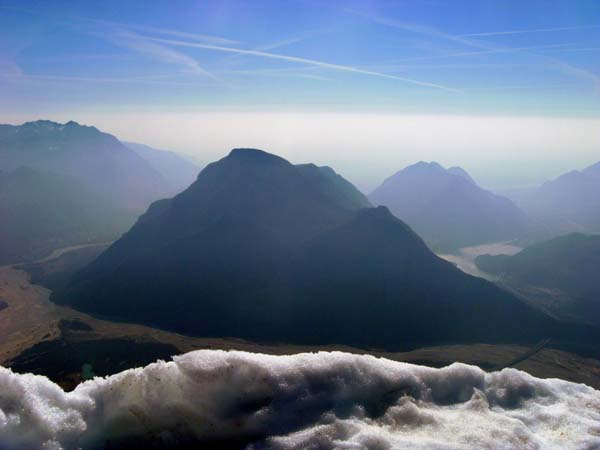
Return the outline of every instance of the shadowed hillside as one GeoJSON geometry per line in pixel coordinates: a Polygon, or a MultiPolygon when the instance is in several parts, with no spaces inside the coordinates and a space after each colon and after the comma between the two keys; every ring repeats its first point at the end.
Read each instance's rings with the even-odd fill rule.
{"type": "Polygon", "coordinates": [[[75,277],[68,287],[55,293],[52,299],[95,314],[157,325],[195,335],[244,337],[259,340],[283,340],[288,342],[339,343],[396,348],[443,341],[533,341],[557,330],[554,322],[488,282],[467,275],[434,255],[411,229],[383,208],[364,208],[367,201],[353,187],[328,169],[293,165],[279,157],[254,149],[236,149],[223,159],[207,166],[187,190],[170,200],[155,202],[130,231],[75,277]]]}
{"type": "Polygon", "coordinates": [[[564,318],[589,323],[600,324],[600,281],[598,274],[600,263],[600,235],[571,234],[530,246],[514,256],[500,255],[495,256],[487,255],[479,256],[475,262],[480,269],[500,276],[503,282],[518,289],[543,307],[564,318]]]}

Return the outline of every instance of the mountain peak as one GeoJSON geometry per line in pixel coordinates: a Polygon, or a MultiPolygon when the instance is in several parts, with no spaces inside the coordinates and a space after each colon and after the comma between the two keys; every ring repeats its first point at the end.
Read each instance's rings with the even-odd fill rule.
{"type": "Polygon", "coordinates": [[[527,222],[523,212],[507,199],[497,196],[479,187],[464,170],[456,167],[445,170],[439,163],[422,161],[405,168],[384,181],[370,196],[371,203],[390,207],[391,212],[420,234],[431,245],[444,251],[453,250],[459,247],[512,239],[527,228],[527,222]]]}
{"type": "Polygon", "coordinates": [[[405,170],[421,170],[419,171],[427,170],[444,171],[444,169],[439,163],[432,161],[430,162],[420,161],[412,165],[406,167],[405,170]]]}
{"type": "Polygon", "coordinates": [[[263,150],[252,148],[233,148],[227,157],[229,159],[233,159],[246,161],[251,162],[261,162],[265,163],[269,162],[273,163],[274,162],[290,164],[288,161],[278,156],[269,153],[263,150]]]}
{"type": "Polygon", "coordinates": [[[40,129],[51,129],[62,126],[60,123],[55,122],[48,120],[35,120],[37,121],[32,121],[26,122],[21,125],[21,127],[25,128],[40,129]]]}
{"type": "Polygon", "coordinates": [[[68,131],[74,132],[72,131],[78,132],[81,130],[100,133],[98,129],[92,126],[88,126],[82,125],[72,120],[65,123],[56,122],[49,120],[40,119],[40,120],[26,122],[21,125],[16,127],[16,131],[20,129],[36,133],[48,133],[68,131]]]}

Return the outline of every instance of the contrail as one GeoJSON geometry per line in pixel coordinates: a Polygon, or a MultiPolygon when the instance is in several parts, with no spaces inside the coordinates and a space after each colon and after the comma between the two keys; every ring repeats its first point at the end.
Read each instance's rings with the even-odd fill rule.
{"type": "Polygon", "coordinates": [[[107,38],[112,42],[118,45],[146,55],[162,62],[180,65],[188,68],[194,73],[207,77],[223,85],[223,81],[210,72],[200,66],[196,60],[186,55],[168,47],[155,42],[148,41],[144,36],[131,32],[122,32],[120,33],[109,34],[107,38]]]}
{"type": "Polygon", "coordinates": [[[247,55],[299,63],[335,70],[356,73],[389,79],[393,79],[426,87],[434,88],[454,92],[459,92],[458,90],[442,85],[383,73],[365,70],[355,67],[329,63],[311,59],[256,50],[250,50],[207,44],[149,37],[144,35],[145,39],[156,42],[178,46],[199,48],[243,55],[247,55]]]}
{"type": "Polygon", "coordinates": [[[586,26],[579,26],[563,27],[547,28],[516,30],[503,31],[487,32],[464,34],[458,35],[461,37],[477,37],[494,36],[507,35],[522,34],[535,33],[550,32],[569,31],[576,30],[595,29],[600,28],[600,25],[588,25],[586,26]]]}
{"type": "Polygon", "coordinates": [[[214,44],[229,45],[239,44],[241,42],[217,36],[186,32],[175,30],[149,26],[127,23],[97,19],[80,16],[75,16],[76,19],[118,29],[135,30],[142,32],[174,36],[180,38],[210,42],[214,44]]]}
{"type": "MultiPolygon", "coordinates": [[[[452,35],[434,28],[362,13],[350,10],[347,12],[361,16],[367,19],[380,24],[412,32],[446,40],[463,44],[481,50],[478,52],[461,52],[443,56],[441,57],[464,56],[482,54],[486,54],[518,52],[533,50],[533,48],[499,48],[490,44],[478,41],[462,35],[452,35]]],[[[564,73],[574,76],[592,81],[596,89],[600,89],[600,77],[593,72],[575,66],[559,59],[544,55],[533,53],[528,53],[544,59],[549,62],[556,68],[564,73]]],[[[436,57],[428,57],[414,58],[414,60],[435,58],[436,57]]],[[[559,46],[566,44],[553,44],[559,46]]],[[[536,50],[542,48],[540,45],[536,50]]],[[[589,26],[592,27],[600,27],[600,26],[589,26]]]]}
{"type": "Polygon", "coordinates": [[[448,58],[472,56],[493,54],[514,53],[533,50],[556,49],[567,49],[571,46],[576,45],[576,43],[564,43],[560,44],[554,44],[505,48],[499,48],[484,50],[469,51],[449,53],[440,55],[422,56],[418,56],[396,60],[397,62],[408,61],[431,60],[448,58]]]}

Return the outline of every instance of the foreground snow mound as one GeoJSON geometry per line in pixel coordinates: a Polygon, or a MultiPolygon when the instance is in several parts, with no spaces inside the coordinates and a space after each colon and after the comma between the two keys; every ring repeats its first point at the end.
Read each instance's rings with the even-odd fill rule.
{"type": "Polygon", "coordinates": [[[600,392],[587,386],[554,379],[542,381],[514,368],[488,374],[476,367],[461,364],[435,369],[364,356],[335,352],[281,356],[206,350],[175,357],[173,362],[157,362],[144,368],[128,370],[110,377],[87,381],[68,394],[45,377],[17,374],[0,366],[0,449],[201,448],[213,448],[288,449],[472,449],[491,448],[514,449],[600,449],[600,392]]]}

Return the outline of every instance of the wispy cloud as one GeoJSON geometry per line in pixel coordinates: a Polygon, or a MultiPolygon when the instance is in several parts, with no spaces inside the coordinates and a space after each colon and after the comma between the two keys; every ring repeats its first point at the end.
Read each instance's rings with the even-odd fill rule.
{"type": "Polygon", "coordinates": [[[578,67],[554,57],[549,56],[532,52],[539,50],[553,48],[576,45],[578,43],[554,44],[524,47],[500,47],[476,40],[470,36],[450,34],[432,27],[410,23],[388,18],[359,12],[351,10],[346,11],[351,13],[380,24],[399,29],[468,46],[480,50],[469,52],[457,52],[439,55],[410,58],[405,59],[405,61],[458,57],[478,55],[504,53],[512,53],[521,52],[536,56],[543,59],[549,63],[548,66],[553,67],[563,73],[592,82],[596,91],[600,90],[600,76],[588,70],[578,67]]]}
{"type": "Polygon", "coordinates": [[[518,30],[498,31],[486,32],[463,34],[460,35],[460,37],[486,37],[490,36],[513,35],[519,34],[540,33],[552,32],[571,31],[583,30],[592,29],[596,29],[600,28],[600,25],[587,25],[583,26],[558,27],[550,28],[524,29],[518,30]]]}
{"type": "Polygon", "coordinates": [[[327,69],[360,74],[401,81],[421,86],[456,92],[456,89],[444,85],[403,77],[373,71],[365,70],[356,67],[330,63],[318,60],[262,51],[221,46],[184,41],[147,37],[144,38],[150,41],[170,45],[205,49],[228,53],[253,56],[298,63],[315,66],[327,69]]]}
{"type": "MultiPolygon", "coordinates": [[[[254,47],[253,50],[264,51],[268,51],[296,44],[302,42],[329,31],[329,29],[314,29],[299,33],[293,35],[283,39],[254,47]]],[[[220,61],[220,65],[232,67],[240,65],[245,59],[244,55],[236,54],[229,54],[220,61]]],[[[302,73],[297,75],[302,76],[302,73]]]]}
{"type": "Polygon", "coordinates": [[[484,50],[469,51],[445,53],[446,54],[411,57],[402,59],[395,61],[411,61],[432,60],[439,59],[485,55],[512,53],[551,49],[564,49],[578,44],[576,43],[562,43],[560,44],[554,44],[530,46],[505,48],[496,48],[484,50]]]}
{"type": "Polygon", "coordinates": [[[569,88],[576,88],[577,86],[567,83],[558,83],[554,84],[545,85],[535,84],[514,85],[496,86],[470,87],[461,88],[464,90],[467,91],[493,91],[516,90],[551,90],[569,88]]]}
{"type": "Polygon", "coordinates": [[[600,51],[600,47],[586,47],[580,48],[574,47],[576,48],[560,49],[556,49],[556,51],[561,52],[567,52],[571,53],[582,52],[593,52],[600,51]]]}
{"type": "Polygon", "coordinates": [[[89,22],[106,27],[123,30],[135,30],[140,32],[163,35],[176,37],[222,45],[232,45],[239,44],[239,41],[229,39],[218,36],[204,34],[185,32],[182,31],[144,25],[111,21],[90,18],[78,16],[77,19],[82,21],[89,22]]]}
{"type": "MultiPolygon", "coordinates": [[[[218,74],[235,75],[266,76],[267,77],[281,77],[302,78],[323,81],[331,81],[331,79],[323,76],[310,73],[305,73],[295,69],[267,69],[241,70],[229,70],[219,71],[218,74]]],[[[300,70],[314,69],[314,65],[309,67],[300,70]]]]}
{"type": "Polygon", "coordinates": [[[387,71],[419,69],[455,69],[459,70],[468,69],[503,69],[540,67],[540,64],[528,63],[423,63],[404,63],[396,61],[397,62],[390,62],[365,66],[360,67],[370,70],[381,71],[387,71]]]}
{"type": "Polygon", "coordinates": [[[210,72],[205,69],[194,59],[186,55],[171,48],[152,41],[136,33],[130,32],[116,32],[103,36],[115,44],[129,49],[145,55],[161,62],[175,64],[186,68],[193,73],[207,77],[223,85],[223,81],[210,72]]]}
{"type": "Polygon", "coordinates": [[[58,75],[28,74],[24,74],[6,73],[0,72],[0,79],[4,79],[21,81],[25,80],[59,82],[77,82],[107,84],[149,84],[173,86],[215,86],[213,84],[194,82],[188,82],[173,80],[173,74],[152,76],[128,77],[92,77],[80,76],[58,75]]]}
{"type": "Polygon", "coordinates": [[[436,28],[420,24],[416,24],[408,22],[354,10],[346,9],[345,11],[349,13],[363,18],[372,22],[380,24],[389,27],[427,36],[454,42],[476,48],[489,49],[488,45],[460,36],[447,33],[436,28]]]}
{"type": "Polygon", "coordinates": [[[329,31],[328,29],[316,29],[314,30],[310,30],[290,36],[290,37],[256,47],[255,50],[263,51],[267,51],[292,45],[297,43],[302,42],[329,31]]]}

